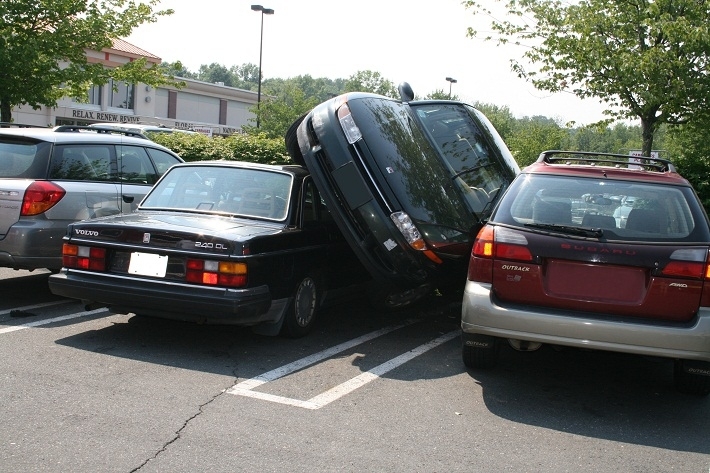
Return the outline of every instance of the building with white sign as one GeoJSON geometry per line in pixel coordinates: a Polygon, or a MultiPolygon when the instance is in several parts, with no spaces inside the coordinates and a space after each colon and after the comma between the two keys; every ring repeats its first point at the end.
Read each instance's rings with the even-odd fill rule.
{"type": "MultiPolygon", "coordinates": [[[[240,131],[243,125],[254,124],[255,116],[250,110],[257,102],[257,92],[184,78],[176,78],[185,87],[161,86],[157,88],[143,84],[111,83],[90,88],[86,103],[69,98],[61,99],[55,108],[43,107],[37,110],[28,105],[16,106],[11,113],[15,123],[39,126],[72,125],[85,125],[102,122],[147,124],[205,132],[217,135],[228,135],[240,131]]],[[[150,63],[160,64],[160,58],[123,40],[115,40],[112,48],[100,51],[87,51],[87,59],[93,63],[100,63],[108,67],[115,67],[143,57],[150,63]]]]}

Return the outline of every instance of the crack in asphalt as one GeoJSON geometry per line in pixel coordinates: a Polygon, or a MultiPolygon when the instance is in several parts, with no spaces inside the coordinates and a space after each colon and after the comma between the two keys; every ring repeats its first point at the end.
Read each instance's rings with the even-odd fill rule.
{"type": "Polygon", "coordinates": [[[199,406],[197,413],[185,420],[182,426],[175,433],[174,437],[165,443],[163,445],[153,456],[147,459],[137,467],[131,470],[130,473],[138,472],[152,461],[158,458],[161,454],[167,450],[167,448],[181,438],[181,434],[193,420],[203,414],[204,408],[212,403],[227,392],[232,387],[236,385],[238,381],[238,377],[235,377],[235,379],[230,387],[224,389],[219,393],[215,395],[210,399],[199,406]]]}

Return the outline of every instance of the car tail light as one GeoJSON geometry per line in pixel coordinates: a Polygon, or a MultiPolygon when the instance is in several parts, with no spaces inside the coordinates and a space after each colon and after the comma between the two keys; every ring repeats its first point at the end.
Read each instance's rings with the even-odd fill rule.
{"type": "Polygon", "coordinates": [[[710,255],[707,249],[681,249],[674,251],[671,255],[669,263],[662,269],[661,274],[665,276],[698,279],[702,279],[704,283],[702,292],[700,305],[704,307],[710,307],[710,255]]]}
{"type": "Polygon", "coordinates": [[[473,245],[468,271],[468,280],[483,282],[492,282],[493,263],[495,259],[524,262],[533,262],[533,257],[527,246],[528,242],[526,237],[521,233],[501,227],[486,225],[478,233],[473,245]]]}
{"type": "Polygon", "coordinates": [[[193,259],[188,259],[186,266],[186,280],[192,283],[208,285],[232,287],[241,287],[246,285],[247,281],[247,265],[243,263],[193,259]]]}
{"type": "Polygon", "coordinates": [[[63,262],[63,266],[67,268],[92,270],[97,271],[104,271],[106,268],[106,250],[103,248],[83,246],[74,245],[65,243],[62,250],[63,262]]]}
{"type": "Polygon", "coordinates": [[[663,268],[661,272],[664,276],[685,277],[699,279],[703,278],[708,279],[708,251],[705,249],[682,249],[674,251],[671,255],[669,263],[663,268]]]}
{"type": "Polygon", "coordinates": [[[58,185],[48,181],[33,181],[25,191],[22,204],[21,211],[21,216],[31,216],[40,214],[51,208],[64,197],[66,191],[58,185]]]}
{"type": "Polygon", "coordinates": [[[421,251],[431,260],[438,264],[442,263],[442,260],[430,249],[427,246],[419,231],[410,218],[405,212],[395,212],[390,215],[390,217],[400,232],[405,238],[410,246],[417,251],[421,251]]]}
{"type": "Polygon", "coordinates": [[[337,113],[339,121],[347,140],[350,145],[362,138],[362,134],[352,117],[351,113],[346,103],[339,108],[337,113]]]}

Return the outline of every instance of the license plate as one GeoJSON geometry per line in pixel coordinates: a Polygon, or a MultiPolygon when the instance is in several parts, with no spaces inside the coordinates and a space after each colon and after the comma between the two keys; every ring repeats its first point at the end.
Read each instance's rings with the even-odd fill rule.
{"type": "Polygon", "coordinates": [[[164,256],[155,254],[137,252],[133,252],[131,255],[128,271],[129,274],[157,277],[163,278],[166,274],[168,256],[164,256]]]}

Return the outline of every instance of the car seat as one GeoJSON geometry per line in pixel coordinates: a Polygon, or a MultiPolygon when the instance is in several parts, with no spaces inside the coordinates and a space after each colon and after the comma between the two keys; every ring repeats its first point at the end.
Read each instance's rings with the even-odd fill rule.
{"type": "Polygon", "coordinates": [[[605,215],[593,214],[585,214],[582,221],[582,226],[586,227],[601,228],[616,228],[616,221],[614,217],[605,215]]]}
{"type": "Polygon", "coordinates": [[[543,223],[568,225],[572,223],[571,214],[571,203],[560,201],[553,201],[538,199],[533,203],[533,219],[535,223],[543,223]]]}

